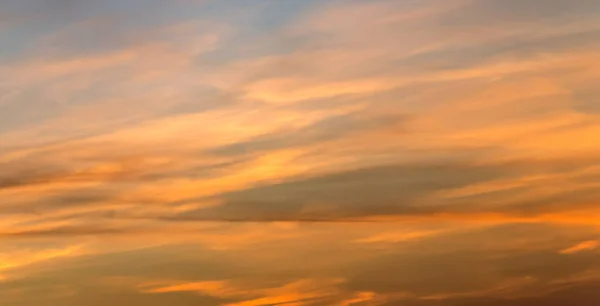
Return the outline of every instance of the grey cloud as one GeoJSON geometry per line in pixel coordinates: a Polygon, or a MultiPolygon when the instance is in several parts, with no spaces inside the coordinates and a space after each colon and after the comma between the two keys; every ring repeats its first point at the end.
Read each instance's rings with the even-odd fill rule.
{"type": "Polygon", "coordinates": [[[600,190],[595,186],[600,180],[600,174],[592,172],[585,174],[577,174],[578,171],[600,164],[600,160],[594,156],[579,156],[570,158],[542,161],[524,161],[503,165],[508,169],[519,172],[522,176],[539,174],[557,177],[555,181],[541,181],[505,189],[493,190],[472,195],[468,195],[447,199],[446,204],[470,211],[491,211],[516,216],[533,216],[545,213],[560,213],[566,211],[576,211],[594,208],[600,200],[600,190]],[[556,187],[556,193],[545,193],[544,189],[556,187]],[[571,186],[570,188],[562,183],[561,179],[571,186]]]}
{"type": "Polygon", "coordinates": [[[55,166],[48,166],[44,168],[30,167],[20,165],[16,167],[13,167],[13,163],[9,164],[6,163],[2,165],[3,173],[0,177],[0,188],[7,188],[32,185],[50,181],[56,177],[60,177],[66,173],[66,171],[55,166]]]}
{"type": "MultiPolygon", "coordinates": [[[[69,165],[63,165],[65,160],[59,157],[64,153],[71,153],[68,147],[64,148],[47,150],[30,155],[13,162],[0,164],[0,169],[4,170],[0,177],[0,189],[7,189],[19,187],[42,185],[57,182],[100,182],[105,184],[97,189],[99,193],[103,192],[102,188],[117,187],[121,184],[154,181],[173,178],[188,177],[203,177],[215,174],[224,169],[243,162],[247,159],[235,159],[228,161],[202,165],[186,164],[183,170],[180,160],[175,157],[164,167],[148,166],[144,160],[150,156],[135,156],[140,154],[129,153],[121,154],[114,150],[105,151],[101,149],[89,156],[81,156],[73,157],[69,165]],[[107,173],[97,172],[93,168],[101,165],[112,165],[117,167],[114,171],[107,173]]],[[[178,156],[181,160],[189,161],[188,152],[178,156]]],[[[95,190],[91,190],[86,194],[91,194],[95,190]]],[[[72,198],[77,198],[74,194],[72,198]]]]}
{"type": "MultiPolygon", "coordinates": [[[[234,260],[233,254],[225,254],[195,245],[174,245],[170,245],[116,253],[85,256],[69,261],[72,270],[67,276],[75,278],[83,276],[90,279],[109,276],[126,275],[147,278],[157,278],[178,279],[190,281],[227,279],[242,275],[243,270],[251,269],[234,260]]],[[[52,273],[61,273],[58,269],[52,273]]]]}
{"type": "MultiPolygon", "coordinates": [[[[410,243],[409,247],[417,253],[433,253],[450,250],[462,250],[466,252],[478,252],[484,250],[497,255],[514,252],[529,252],[530,249],[541,250],[546,253],[554,253],[558,250],[583,241],[593,240],[597,238],[597,234],[593,226],[564,226],[536,223],[514,223],[510,222],[505,224],[490,226],[477,229],[460,229],[436,235],[410,243]]],[[[402,245],[397,246],[403,250],[402,245]]]]}
{"type": "Polygon", "coordinates": [[[14,89],[7,87],[1,89],[8,94],[4,97],[0,96],[0,101],[5,100],[0,103],[0,133],[9,132],[14,129],[20,128],[41,123],[64,112],[66,108],[64,104],[60,103],[54,99],[39,92],[39,89],[14,89]]]}
{"type": "Polygon", "coordinates": [[[155,294],[141,293],[136,287],[124,287],[117,284],[103,283],[102,280],[122,277],[145,281],[160,279],[170,279],[194,282],[206,280],[224,280],[241,276],[245,273],[259,273],[253,267],[242,265],[234,260],[227,254],[189,245],[185,246],[171,245],[166,247],[155,247],[123,252],[89,255],[27,266],[20,270],[30,276],[23,278],[13,278],[0,283],[0,294],[4,299],[12,292],[23,292],[10,299],[8,306],[26,306],[38,304],[51,305],[106,305],[153,305],[157,306],[188,305],[221,305],[232,300],[206,296],[196,293],[173,293],[155,294]],[[69,294],[64,295],[56,294],[66,287],[69,294]],[[28,273],[34,271],[33,275],[28,273]]]}
{"type": "Polygon", "coordinates": [[[240,103],[241,93],[223,91],[212,87],[198,88],[196,92],[183,99],[183,101],[159,114],[161,116],[166,116],[183,114],[200,113],[213,110],[217,110],[233,106],[240,103]]]}
{"type": "MultiPolygon", "coordinates": [[[[546,34],[539,37],[534,37],[530,34],[516,34],[498,38],[484,43],[467,41],[457,44],[450,44],[440,49],[436,49],[426,52],[421,52],[395,63],[396,67],[402,67],[404,71],[409,71],[415,73],[448,71],[480,67],[500,61],[509,61],[535,59],[550,53],[562,54],[572,51],[578,51],[597,47],[597,42],[600,37],[600,31],[583,29],[564,33],[546,34]]],[[[439,33],[441,37],[443,33],[439,33]]]]}
{"type": "Polygon", "coordinates": [[[557,253],[563,243],[576,243],[595,234],[593,229],[567,235],[568,229],[538,224],[505,224],[500,226],[481,229],[474,232],[459,231],[410,242],[404,242],[388,249],[388,254],[370,259],[361,263],[353,263],[352,267],[348,267],[346,289],[354,291],[372,291],[382,293],[410,292],[418,296],[424,296],[440,294],[456,294],[481,291],[483,295],[489,295],[486,290],[499,286],[509,280],[529,278],[532,282],[514,290],[516,294],[533,294],[543,291],[582,273],[599,269],[599,252],[589,252],[567,256],[557,253]]]}
{"type": "Polygon", "coordinates": [[[67,226],[51,228],[41,229],[6,232],[0,232],[0,237],[7,238],[46,238],[44,237],[52,238],[68,236],[107,235],[114,234],[131,233],[135,231],[134,229],[114,228],[115,227],[101,226],[86,225],[84,226],[67,226]]]}
{"type": "Polygon", "coordinates": [[[150,41],[166,40],[172,38],[156,29],[165,26],[192,20],[199,16],[189,13],[203,3],[192,1],[173,1],[168,3],[158,0],[130,0],[126,1],[108,0],[104,1],[84,0],[58,0],[54,1],[42,0],[25,0],[21,1],[0,1],[0,11],[5,12],[17,19],[24,19],[28,21],[17,24],[11,30],[17,34],[12,47],[21,51],[12,58],[21,59],[28,56],[36,56],[46,58],[62,58],[100,53],[108,51],[121,50],[141,40],[150,41]],[[19,33],[27,33],[28,38],[25,42],[19,38],[19,33]]]}
{"type": "Polygon", "coordinates": [[[101,306],[110,305],[121,306],[133,305],[156,306],[195,306],[199,305],[208,306],[220,306],[235,301],[210,296],[202,295],[195,293],[173,293],[151,294],[146,294],[133,291],[128,291],[124,290],[119,292],[108,290],[104,291],[96,288],[90,288],[86,290],[80,290],[75,296],[67,298],[63,300],[59,300],[54,304],[49,304],[45,303],[45,305],[68,306],[79,306],[83,304],[91,306],[101,306]]]}
{"type": "MultiPolygon", "coordinates": [[[[574,106],[575,110],[582,112],[596,115],[600,115],[600,90],[597,85],[593,85],[588,88],[579,89],[575,89],[573,95],[574,102],[574,106]]],[[[600,77],[598,79],[594,81],[600,81],[600,77]]]]}
{"type": "MultiPolygon", "coordinates": [[[[19,187],[33,186],[59,182],[90,182],[94,181],[107,182],[117,182],[136,181],[145,172],[152,169],[141,169],[140,166],[144,161],[123,158],[113,153],[110,157],[104,157],[97,161],[91,157],[85,157],[79,156],[71,158],[68,163],[61,156],[62,154],[74,156],[78,154],[73,154],[68,145],[55,149],[41,150],[12,161],[0,164],[0,168],[4,171],[0,175],[0,189],[7,189],[19,187]],[[93,167],[109,164],[119,167],[116,170],[109,173],[104,173],[96,171],[93,167]]],[[[99,150],[94,154],[111,154],[110,152],[99,150]]]]}
{"type": "MultiPolygon", "coordinates": [[[[573,211],[589,209],[595,207],[600,199],[600,191],[594,186],[587,186],[575,187],[571,190],[558,191],[553,194],[543,194],[535,195],[538,191],[555,185],[546,183],[533,183],[529,185],[519,186],[511,188],[485,192],[477,194],[446,199],[444,201],[445,205],[453,208],[455,212],[491,212],[502,213],[507,215],[525,217],[531,217],[542,214],[553,213],[560,213],[566,211],[573,211]]],[[[560,188],[560,183],[555,183],[556,188],[560,188]]],[[[594,182],[600,182],[596,178],[594,182]]],[[[578,179],[573,179],[573,181],[578,181],[578,179]]]]}
{"type": "Polygon", "coordinates": [[[600,12],[600,4],[594,0],[505,0],[501,1],[489,0],[470,0],[466,5],[459,7],[443,16],[439,18],[440,24],[444,26],[460,26],[464,25],[473,26],[494,26],[514,23],[527,24],[564,22],[579,19],[586,17],[591,18],[596,13],[600,12]]]}
{"type": "Polygon", "coordinates": [[[219,206],[173,216],[174,219],[243,220],[251,221],[287,219],[325,220],[348,217],[355,217],[384,214],[428,214],[436,211],[419,205],[419,198],[433,192],[449,188],[456,188],[497,178],[510,176],[510,172],[498,167],[476,167],[466,163],[441,162],[432,164],[400,165],[390,165],[361,169],[286,182],[273,185],[261,186],[219,196],[225,203],[219,206]],[[307,211],[311,205],[316,205],[316,211],[307,211]]]}
{"type": "Polygon", "coordinates": [[[442,292],[459,292],[485,290],[494,284],[494,278],[489,276],[492,272],[492,267],[487,257],[481,258],[482,254],[473,254],[469,252],[454,252],[456,253],[430,254],[422,254],[418,257],[406,254],[393,254],[387,257],[381,257],[364,265],[357,264],[351,273],[346,288],[353,291],[369,291],[385,293],[410,292],[419,296],[430,295],[442,292]]]}
{"type": "MultiPolygon", "coordinates": [[[[401,299],[389,298],[385,303],[377,305],[384,306],[562,306],[566,305],[587,306],[595,305],[600,299],[597,288],[600,284],[600,282],[588,282],[582,283],[570,284],[558,287],[554,291],[544,294],[536,295],[532,294],[521,297],[503,298],[482,296],[464,297],[449,297],[440,299],[399,298],[401,299]]],[[[372,305],[370,301],[352,303],[352,306],[367,306],[372,305]]],[[[312,306],[319,306],[324,305],[323,301],[308,305],[312,306]]],[[[340,301],[332,300],[327,303],[333,305],[340,301]]]]}
{"type": "Polygon", "coordinates": [[[479,297],[458,297],[436,300],[403,299],[391,301],[381,306],[560,306],[567,305],[588,306],[595,305],[600,299],[600,295],[597,289],[600,285],[600,282],[594,281],[589,282],[568,284],[557,287],[554,291],[545,294],[537,295],[526,295],[522,297],[506,298],[497,298],[481,296],[479,297]]]}
{"type": "Polygon", "coordinates": [[[568,210],[575,211],[588,209],[597,207],[597,204],[600,199],[600,190],[598,190],[597,186],[592,186],[588,187],[581,187],[578,189],[562,192],[556,195],[546,196],[540,196],[536,198],[515,203],[515,205],[501,207],[497,211],[505,212],[510,214],[528,216],[535,216],[541,212],[548,213],[559,213],[568,210]]]}
{"type": "MultiPolygon", "coordinates": [[[[179,178],[198,179],[221,175],[221,172],[245,162],[246,158],[231,159],[227,161],[198,165],[187,163],[187,157],[182,158],[186,161],[182,164],[176,159],[166,167],[147,167],[144,163],[133,165],[124,162],[122,168],[111,174],[96,173],[93,171],[70,169],[50,160],[40,160],[38,154],[24,158],[18,162],[0,165],[3,172],[0,176],[0,189],[8,192],[24,187],[39,187],[50,186],[54,183],[74,183],[73,187],[66,190],[62,189],[52,190],[33,190],[36,196],[29,196],[25,194],[3,198],[0,202],[0,214],[24,214],[37,215],[36,223],[54,220],[66,220],[90,217],[98,219],[111,219],[120,216],[119,211],[114,205],[178,205],[201,200],[193,198],[171,203],[154,200],[150,197],[143,197],[139,199],[120,199],[119,195],[141,184],[179,178]],[[93,208],[93,212],[81,212],[70,214],[63,214],[59,217],[53,215],[52,212],[63,212],[84,207],[88,209],[93,208]],[[96,182],[93,186],[77,186],[76,183],[96,182]],[[111,208],[102,209],[107,203],[111,208]]],[[[109,162],[110,158],[97,159],[91,158],[77,161],[89,166],[102,165],[109,162]]],[[[61,152],[51,152],[51,156],[59,155],[61,152]]],[[[40,155],[49,155],[46,151],[40,155]]]]}
{"type": "MultiPolygon", "coordinates": [[[[259,186],[215,196],[223,205],[161,217],[170,220],[224,221],[266,221],[289,220],[319,222],[354,219],[378,215],[401,216],[425,216],[440,213],[480,213],[493,212],[516,216],[534,216],[541,213],[559,213],[567,209],[589,209],[600,199],[600,192],[591,187],[531,198],[535,189],[545,187],[535,183],[520,187],[450,198],[432,200],[430,196],[439,191],[464,187],[497,179],[511,180],[530,175],[566,175],[598,161],[595,157],[581,157],[576,159],[541,161],[519,161],[512,163],[481,165],[459,160],[414,164],[392,164],[352,170],[313,177],[293,178],[283,183],[259,186]]],[[[43,213],[67,208],[99,206],[116,199],[118,194],[135,184],[177,177],[206,177],[243,162],[245,159],[176,170],[163,169],[101,178],[102,185],[97,187],[43,194],[36,200],[5,202],[0,209],[3,213],[43,213]]],[[[50,170],[39,172],[30,170],[4,178],[4,188],[34,184],[41,184],[56,176],[50,170]]],[[[279,141],[265,142],[258,141],[243,150],[228,154],[238,154],[269,149],[279,141]]],[[[571,177],[571,181],[586,184],[598,182],[598,175],[571,177]]],[[[90,214],[102,218],[123,218],[127,216],[116,212],[104,211],[90,214]]],[[[151,199],[143,199],[145,205],[156,204],[178,205],[206,199],[191,198],[175,203],[152,203],[151,199]]],[[[310,127],[316,134],[304,133],[317,139],[330,136],[325,129],[310,127]]],[[[342,118],[341,125],[331,131],[332,135],[344,132],[347,118],[342,118]]],[[[84,176],[71,176],[70,182],[96,178],[84,176]]],[[[292,140],[284,145],[299,145],[292,140]]],[[[76,215],[72,217],[81,218],[87,215],[76,215]]]]}
{"type": "Polygon", "coordinates": [[[119,186],[105,186],[80,188],[68,191],[58,191],[40,194],[36,197],[32,199],[8,199],[0,204],[0,212],[7,214],[37,214],[42,215],[49,212],[72,208],[98,206],[115,200],[120,191],[119,186]]]}
{"type": "Polygon", "coordinates": [[[179,220],[265,221],[289,220],[306,221],[331,221],[381,215],[398,216],[425,216],[440,213],[504,213],[510,215],[535,215],[541,213],[558,212],[575,208],[579,209],[588,208],[600,198],[600,194],[592,189],[586,190],[566,191],[537,199],[529,197],[515,199],[522,191],[544,187],[536,184],[529,186],[454,198],[433,200],[428,197],[439,191],[465,187],[494,180],[518,179],[524,176],[541,174],[550,175],[565,175],[597,161],[594,157],[577,159],[542,161],[527,160],[500,164],[477,165],[464,161],[439,161],[432,163],[410,164],[393,164],[353,170],[314,177],[293,179],[283,183],[260,186],[215,196],[224,203],[215,207],[196,210],[164,217],[168,219],[179,220]]]}

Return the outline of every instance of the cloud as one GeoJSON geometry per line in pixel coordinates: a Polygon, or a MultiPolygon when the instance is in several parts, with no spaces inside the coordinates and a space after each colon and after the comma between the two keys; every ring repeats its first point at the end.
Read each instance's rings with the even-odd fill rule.
{"type": "Polygon", "coordinates": [[[331,285],[335,286],[340,280],[318,280],[306,279],[287,284],[279,288],[267,289],[265,292],[266,296],[254,299],[247,300],[240,302],[227,304],[230,306],[255,306],[269,304],[287,304],[291,303],[297,305],[309,305],[324,298],[336,293],[332,291],[331,285]]]}
{"type": "Polygon", "coordinates": [[[54,259],[63,257],[74,256],[81,252],[82,246],[80,245],[75,245],[71,246],[67,246],[62,248],[51,249],[47,249],[42,252],[26,252],[14,254],[8,253],[4,255],[3,261],[2,270],[12,269],[40,262],[54,259]]]}
{"type": "MultiPolygon", "coordinates": [[[[556,233],[556,228],[538,225],[503,224],[498,226],[465,229],[398,245],[391,249],[387,247],[387,254],[356,264],[348,268],[346,290],[374,291],[380,294],[399,292],[409,292],[413,295],[405,298],[408,305],[412,300],[423,300],[419,305],[444,305],[454,303],[457,296],[468,296],[484,299],[512,299],[517,300],[526,296],[542,296],[548,294],[548,290],[560,290],[558,283],[574,276],[596,268],[596,255],[588,254],[575,259],[556,254],[557,240],[545,238],[543,232],[556,233]]],[[[571,238],[561,237],[573,242],[593,232],[586,233],[571,233],[571,238]]],[[[586,286],[590,279],[567,282],[571,286],[586,286]]],[[[563,236],[567,231],[558,230],[563,236]]]]}
{"type": "Polygon", "coordinates": [[[598,278],[597,241],[600,193],[598,92],[600,8],[596,0],[490,0],[266,1],[248,6],[244,1],[61,1],[27,0],[0,3],[0,37],[8,42],[0,54],[0,233],[10,243],[1,245],[0,295],[7,306],[104,304],[183,305],[423,305],[542,305],[572,300],[583,303],[597,299],[592,289],[598,278]]]}
{"type": "Polygon", "coordinates": [[[129,233],[134,232],[131,229],[127,230],[116,228],[90,226],[67,226],[63,227],[35,229],[20,231],[4,232],[0,232],[0,236],[7,238],[31,238],[54,237],[66,236],[70,237],[77,236],[88,236],[92,235],[94,236],[110,234],[115,234],[128,232],[129,233]]]}
{"type": "Polygon", "coordinates": [[[600,245],[599,241],[592,240],[588,241],[582,242],[571,247],[564,249],[559,252],[562,254],[573,254],[581,252],[590,251],[595,249],[600,245]]]}
{"type": "Polygon", "coordinates": [[[565,288],[559,288],[555,291],[547,294],[536,296],[529,296],[517,298],[499,298],[477,297],[472,297],[452,298],[436,301],[412,299],[408,299],[394,300],[388,303],[380,304],[387,306],[392,306],[400,303],[411,306],[432,306],[451,305],[464,306],[481,305],[500,306],[513,305],[520,306],[531,305],[535,306],[550,305],[562,305],[565,303],[571,303],[575,302],[584,305],[599,298],[594,288],[599,285],[596,283],[588,283],[586,284],[576,284],[570,285],[565,288]]]}
{"type": "Polygon", "coordinates": [[[226,282],[222,281],[206,281],[204,282],[187,283],[175,285],[173,285],[151,289],[147,292],[154,293],[183,292],[195,292],[207,294],[213,296],[227,296],[233,294],[228,291],[232,290],[227,288],[226,282]]]}
{"type": "Polygon", "coordinates": [[[474,164],[462,161],[451,161],[444,163],[429,163],[406,165],[388,165],[345,171],[266,185],[218,195],[223,204],[210,208],[188,211],[167,217],[172,220],[210,220],[265,221],[290,220],[339,221],[381,216],[434,216],[442,214],[461,215],[496,213],[517,218],[525,216],[538,217],[548,216],[571,210],[575,207],[590,210],[597,199],[594,193],[586,194],[580,192],[579,187],[572,192],[568,189],[543,197],[537,188],[547,188],[549,180],[528,180],[528,176],[543,173],[557,180],[555,184],[562,184],[564,175],[576,176],[580,166],[569,161],[529,162],[474,164]],[[499,191],[485,189],[474,193],[441,198],[436,195],[501,181],[515,183],[523,177],[522,183],[501,187],[499,191]],[[514,199],[505,199],[501,196],[505,191],[508,197],[519,195],[514,199]],[[564,206],[570,199],[572,207],[567,210],[564,206]],[[534,191],[530,194],[526,191],[530,188],[534,191]]]}
{"type": "MultiPolygon", "coordinates": [[[[449,188],[476,181],[490,179],[501,169],[490,168],[475,168],[464,164],[446,164],[418,165],[412,166],[392,165],[354,170],[305,179],[258,187],[222,195],[225,204],[206,211],[196,211],[197,218],[217,219],[276,220],[294,219],[296,217],[318,218],[334,217],[350,217],[364,214],[369,215],[409,212],[425,212],[427,208],[420,208],[413,203],[419,196],[440,188],[449,188]],[[456,177],[460,172],[463,177],[456,177]],[[316,205],[312,209],[311,204],[316,205]]],[[[190,212],[175,218],[196,218],[190,212]]]]}
{"type": "Polygon", "coordinates": [[[382,129],[388,128],[395,125],[402,125],[404,118],[400,115],[388,114],[384,115],[380,114],[375,114],[371,115],[363,111],[328,117],[311,124],[291,130],[278,131],[268,134],[261,135],[247,141],[239,142],[222,147],[213,149],[208,149],[210,153],[229,155],[235,155],[266,151],[278,150],[297,147],[310,146],[324,142],[340,140],[346,137],[352,137],[358,134],[372,132],[382,129]]]}
{"type": "Polygon", "coordinates": [[[396,86],[394,80],[360,80],[349,82],[343,82],[323,84],[295,84],[294,80],[277,79],[273,80],[263,80],[258,83],[254,83],[247,90],[248,93],[247,98],[254,99],[271,103],[288,103],[311,99],[328,98],[345,95],[352,95],[367,94],[391,89],[396,86]]]}
{"type": "Polygon", "coordinates": [[[296,305],[308,305],[325,297],[338,294],[333,286],[340,282],[339,280],[331,280],[303,279],[276,287],[268,288],[256,288],[240,286],[221,281],[215,281],[191,283],[186,283],[149,289],[148,293],[161,294],[171,292],[194,292],[219,297],[239,299],[241,301],[225,304],[230,306],[255,305],[261,305],[283,303],[292,303],[296,305]]]}
{"type": "Polygon", "coordinates": [[[357,243],[379,243],[383,242],[396,243],[404,241],[409,241],[428,237],[439,233],[439,231],[424,231],[420,232],[413,232],[385,233],[360,239],[355,241],[357,243]]]}

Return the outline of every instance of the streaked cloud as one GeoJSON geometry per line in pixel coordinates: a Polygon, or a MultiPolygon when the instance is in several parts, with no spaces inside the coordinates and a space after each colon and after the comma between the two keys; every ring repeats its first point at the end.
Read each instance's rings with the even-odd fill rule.
{"type": "Polygon", "coordinates": [[[560,251],[561,254],[573,254],[581,252],[593,250],[600,246],[600,242],[593,240],[589,240],[591,241],[586,241],[560,251]]]}
{"type": "Polygon", "coordinates": [[[0,304],[9,306],[150,305],[339,305],[492,306],[588,304],[600,299],[595,289],[600,279],[598,240],[600,225],[600,122],[597,84],[600,80],[600,2],[592,0],[374,0],[288,1],[194,0],[60,1],[26,0],[0,2],[0,75],[0,238],[0,304]]]}

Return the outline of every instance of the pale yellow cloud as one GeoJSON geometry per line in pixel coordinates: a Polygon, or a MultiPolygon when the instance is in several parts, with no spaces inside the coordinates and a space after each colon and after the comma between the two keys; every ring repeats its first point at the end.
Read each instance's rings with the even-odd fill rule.
{"type": "Polygon", "coordinates": [[[247,93],[246,97],[250,99],[255,99],[271,103],[288,103],[311,99],[328,98],[345,95],[362,95],[375,93],[388,90],[397,86],[393,80],[378,79],[368,80],[355,80],[343,82],[332,82],[324,84],[320,82],[314,83],[309,83],[303,80],[279,79],[273,80],[263,80],[257,83],[252,84],[246,89],[247,93]]]}
{"type": "MultiPolygon", "coordinates": [[[[491,288],[475,291],[455,293],[438,294],[429,296],[419,297],[423,300],[448,300],[453,298],[468,297],[493,297],[510,298],[522,294],[522,290],[532,285],[536,284],[540,280],[528,276],[525,277],[508,279],[501,282],[491,288]]],[[[538,292],[529,292],[528,295],[534,295],[538,292]]]]}
{"type": "MultiPolygon", "coordinates": [[[[243,301],[225,304],[229,306],[252,306],[267,305],[283,303],[287,305],[307,305],[319,299],[337,296],[341,291],[336,287],[343,281],[339,279],[303,279],[275,287],[258,287],[257,284],[253,285],[239,283],[228,281],[208,281],[188,283],[181,283],[163,286],[158,283],[147,283],[140,286],[143,291],[147,293],[157,294],[173,292],[193,292],[218,297],[240,299],[243,301]]],[[[362,300],[370,297],[361,294],[362,300]]]]}
{"type": "Polygon", "coordinates": [[[22,269],[31,265],[49,262],[53,260],[62,259],[67,259],[73,257],[80,256],[86,252],[86,246],[83,244],[77,244],[75,245],[69,245],[61,247],[55,247],[32,249],[19,249],[12,251],[5,251],[0,253],[0,274],[4,274],[7,279],[10,277],[7,273],[15,273],[14,270],[22,269]]]}
{"type": "Polygon", "coordinates": [[[417,231],[413,232],[395,232],[383,233],[368,237],[359,239],[354,242],[358,243],[396,243],[400,242],[407,241],[417,240],[429,237],[437,234],[444,231],[417,231]]]}
{"type": "Polygon", "coordinates": [[[565,249],[561,250],[559,253],[567,255],[572,254],[593,250],[599,247],[600,247],[600,242],[596,240],[592,240],[588,241],[585,241],[565,249]]]}
{"type": "Polygon", "coordinates": [[[338,280],[334,279],[330,280],[319,280],[307,279],[290,283],[278,288],[267,289],[262,292],[263,297],[251,299],[245,301],[227,304],[227,306],[254,306],[275,304],[282,303],[299,306],[313,303],[315,299],[317,299],[331,296],[336,294],[338,289],[335,287],[343,280],[338,280]]]}
{"type": "Polygon", "coordinates": [[[357,292],[351,297],[342,301],[335,305],[344,306],[348,306],[355,305],[358,303],[368,303],[368,305],[377,305],[381,303],[385,302],[385,298],[383,298],[377,294],[373,292],[357,292]]]}
{"type": "MultiPolygon", "coordinates": [[[[223,297],[239,295],[241,293],[235,289],[230,287],[228,283],[224,281],[205,281],[203,282],[186,283],[150,289],[146,292],[153,293],[183,292],[195,292],[215,296],[223,297]]],[[[147,284],[142,286],[148,286],[147,284]]]]}

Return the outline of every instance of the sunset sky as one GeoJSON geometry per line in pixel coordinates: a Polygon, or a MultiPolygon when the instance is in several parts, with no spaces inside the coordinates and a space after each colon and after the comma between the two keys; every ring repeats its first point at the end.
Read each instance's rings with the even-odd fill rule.
{"type": "Polygon", "coordinates": [[[565,306],[591,306],[600,301],[600,0],[0,0],[0,306],[565,306]]]}

